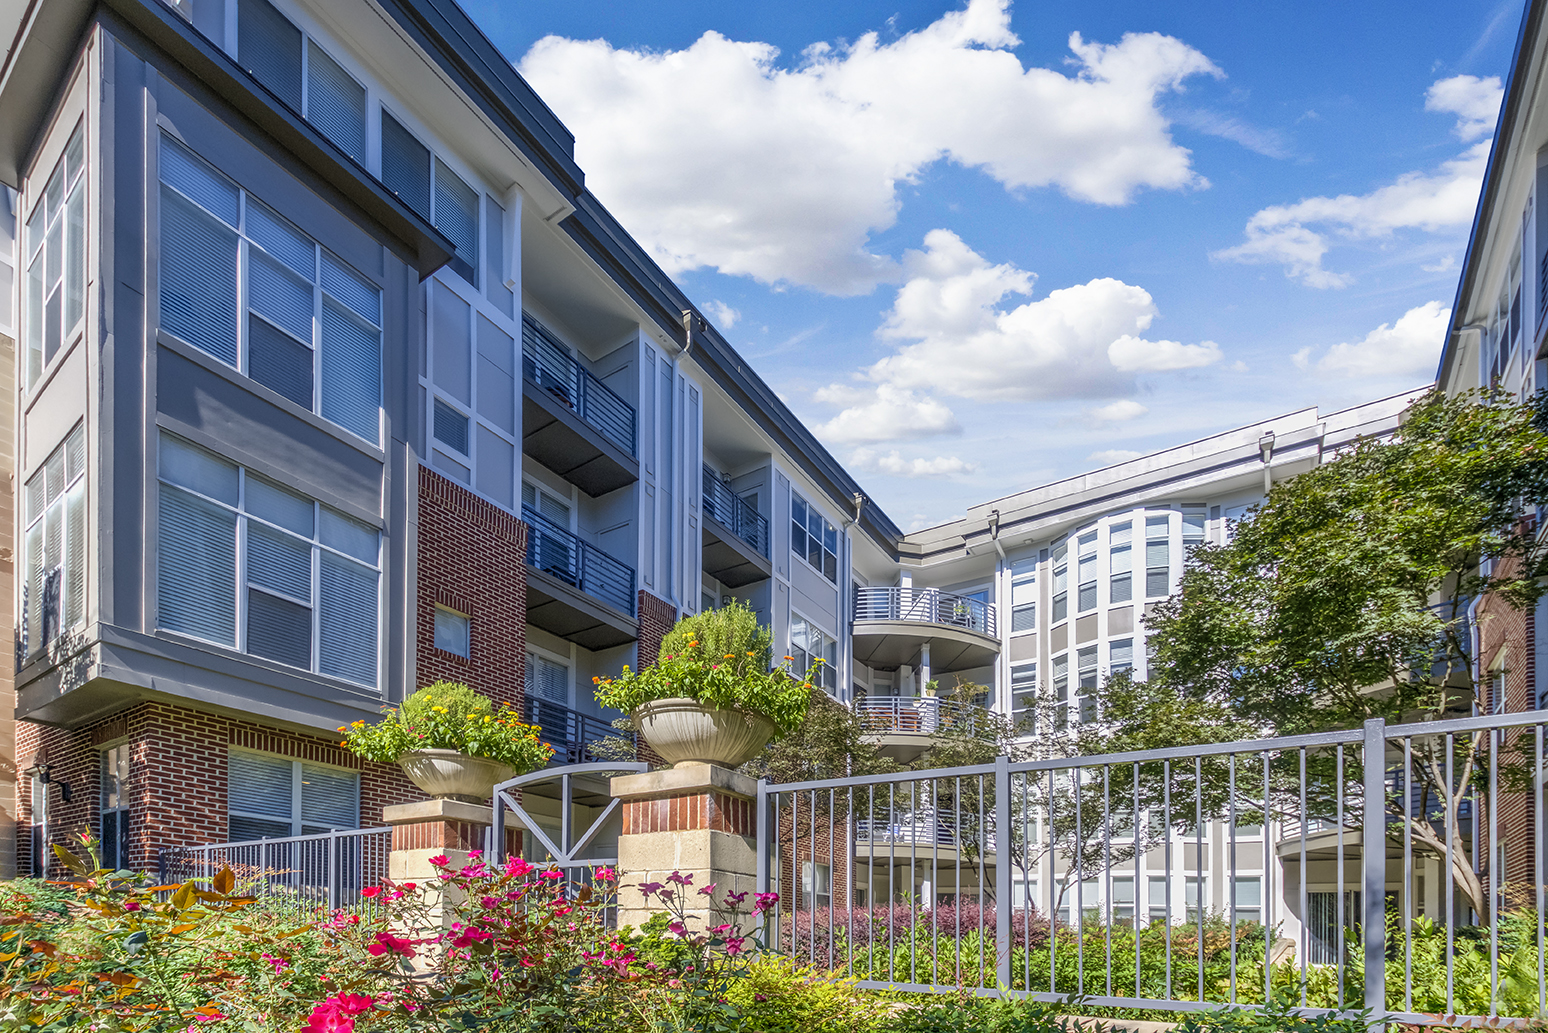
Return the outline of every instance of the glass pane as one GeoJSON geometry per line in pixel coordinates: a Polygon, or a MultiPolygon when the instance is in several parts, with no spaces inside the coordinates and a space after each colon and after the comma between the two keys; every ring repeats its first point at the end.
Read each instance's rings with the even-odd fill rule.
{"type": "Polygon", "coordinates": [[[1110,545],[1116,545],[1126,543],[1132,540],[1132,523],[1127,521],[1122,523],[1112,525],[1109,530],[1109,539],[1110,545]]]}
{"type": "Polygon", "coordinates": [[[171,435],[161,434],[159,441],[159,472],[162,479],[188,488],[233,506],[238,502],[238,467],[171,435]]]}
{"type": "Polygon", "coordinates": [[[456,254],[452,264],[454,269],[472,284],[477,286],[479,195],[438,158],[435,165],[434,225],[455,244],[456,254]]]}
{"type": "Polygon", "coordinates": [[[309,282],[315,279],[316,248],[311,239],[265,205],[249,198],[246,213],[246,229],[248,236],[282,264],[309,282]]]}
{"type": "Polygon", "coordinates": [[[1146,592],[1148,598],[1169,595],[1170,581],[1168,571],[1164,569],[1147,571],[1146,582],[1146,592]]]}
{"type": "Polygon", "coordinates": [[[65,547],[64,627],[73,628],[85,619],[86,555],[86,483],[82,479],[66,495],[65,547]]]}
{"type": "Polygon", "coordinates": [[[245,508],[248,513],[288,529],[309,540],[314,536],[315,522],[314,505],[311,500],[265,479],[249,473],[246,478],[245,493],[245,508]]]}
{"type": "Polygon", "coordinates": [[[238,60],[241,66],[294,110],[299,113],[302,107],[302,33],[265,0],[238,0],[238,60]]]}
{"type": "Polygon", "coordinates": [[[346,559],[325,552],[321,557],[320,600],[320,671],[373,687],[377,684],[378,625],[378,573],[346,559]]]}
{"type": "Polygon", "coordinates": [[[310,343],[313,339],[313,311],[314,289],[309,282],[300,278],[262,251],[249,250],[249,304],[252,309],[301,340],[310,343]]]}
{"type": "Polygon", "coordinates": [[[381,117],[381,182],[407,205],[422,216],[428,218],[430,213],[430,152],[394,118],[384,111],[381,117]]]}
{"type": "Polygon", "coordinates": [[[230,365],[237,366],[237,235],[170,189],[163,189],[161,210],[160,289],[161,324],[166,330],[230,365]]]}
{"type": "Polygon", "coordinates": [[[158,562],[158,626],[227,645],[235,646],[235,549],[236,515],[170,486],[160,487],[158,562]]]}
{"type": "Polygon", "coordinates": [[[237,227],[239,220],[239,192],[236,186],[209,166],[178,141],[163,133],[160,148],[160,178],[163,183],[169,184],[230,226],[237,227]]]}
{"type": "Polygon", "coordinates": [[[346,829],[358,827],[359,789],[359,775],[308,763],[302,763],[302,819],[307,825],[346,829]]]}
{"type": "Polygon", "coordinates": [[[1155,541],[1147,541],[1145,552],[1147,567],[1166,567],[1169,562],[1169,543],[1165,540],[1155,541]]]}
{"type": "MultiPolygon", "coordinates": [[[[470,624],[468,616],[437,606],[434,613],[434,648],[467,658],[470,653],[470,624]]],[[[532,671],[530,653],[526,679],[530,686],[532,671]]]]}
{"type": "Polygon", "coordinates": [[[247,557],[246,575],[248,583],[272,590],[309,604],[311,600],[311,545],[287,534],[250,520],[247,525],[247,557]]]}
{"type": "Polygon", "coordinates": [[[377,564],[379,549],[379,534],[376,529],[323,506],[321,510],[321,538],[322,544],[373,565],[377,564]]]}
{"type": "Polygon", "coordinates": [[[249,588],[247,614],[247,653],[306,670],[311,668],[312,613],[311,608],[249,588]]]}
{"type": "Polygon", "coordinates": [[[293,764],[291,760],[232,750],[228,762],[228,806],[230,810],[282,819],[286,822],[284,836],[289,836],[289,822],[293,813],[293,764]]]}
{"type": "Polygon", "coordinates": [[[76,186],[67,205],[66,224],[66,257],[64,311],[64,327],[66,331],[73,329],[84,313],[85,289],[85,202],[86,188],[83,182],[76,186]]]}
{"type": "Polygon", "coordinates": [[[77,127],[66,147],[64,157],[65,174],[64,181],[66,185],[73,184],[83,169],[84,161],[84,134],[82,128],[77,127]]]}
{"type": "Polygon", "coordinates": [[[249,317],[248,374],[255,380],[308,411],[313,411],[314,351],[254,314],[249,317]]]}
{"type": "Polygon", "coordinates": [[[1115,547],[1110,550],[1110,571],[1115,574],[1132,570],[1132,547],[1128,545],[1115,547]]]}
{"type": "Polygon", "coordinates": [[[308,61],[307,119],[346,154],[362,165],[366,162],[366,91],[314,42],[309,42],[308,61]]]}
{"type": "Polygon", "coordinates": [[[29,387],[41,373],[43,366],[44,308],[43,280],[44,261],[40,256],[32,262],[28,273],[25,303],[27,350],[27,374],[29,387]]]}
{"type": "Polygon", "coordinates": [[[376,442],[380,439],[381,374],[381,346],[380,331],[366,325],[331,301],[325,301],[323,308],[321,364],[322,374],[322,415],[371,442],[376,442]]]}
{"type": "Polygon", "coordinates": [[[381,325],[380,290],[355,272],[328,252],[324,250],[322,260],[323,288],[331,296],[374,325],[381,325]]]}
{"type": "Polygon", "coordinates": [[[293,829],[288,821],[282,822],[232,815],[228,819],[229,833],[226,841],[235,843],[263,839],[279,839],[289,837],[293,829]]]}
{"type": "Polygon", "coordinates": [[[1132,584],[1131,575],[1126,573],[1112,578],[1110,586],[1110,602],[1114,603],[1129,602],[1132,598],[1132,584]]]}
{"type": "Polygon", "coordinates": [[[433,432],[436,439],[443,444],[465,455],[470,454],[469,439],[469,422],[468,417],[459,412],[437,397],[433,404],[433,432]]]}

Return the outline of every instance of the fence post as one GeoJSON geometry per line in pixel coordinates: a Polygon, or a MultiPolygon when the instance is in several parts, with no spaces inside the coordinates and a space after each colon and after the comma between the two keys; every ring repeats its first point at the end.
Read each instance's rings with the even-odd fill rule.
{"type": "Polygon", "coordinates": [[[1012,941],[1012,871],[1011,856],[1013,849],[1011,794],[1009,758],[1006,754],[995,758],[994,783],[995,787],[996,887],[995,903],[996,925],[996,972],[997,988],[1003,991],[1011,988],[1012,941]]]}
{"type": "MultiPolygon", "coordinates": [[[[761,777],[757,782],[755,801],[755,894],[768,893],[770,880],[769,863],[771,847],[769,813],[768,782],[761,777]]],[[[766,915],[760,915],[759,920],[764,946],[771,949],[776,946],[772,937],[768,935],[766,915]]],[[[852,892],[846,900],[846,906],[853,908],[852,892]]]]}
{"type": "Polygon", "coordinates": [[[330,830],[328,838],[327,863],[328,867],[327,884],[328,906],[330,911],[338,910],[339,904],[338,884],[339,879],[338,835],[337,831],[330,830]]]}
{"type": "Polygon", "coordinates": [[[1386,1014],[1385,973],[1385,891],[1386,869],[1385,774],[1386,723],[1380,718],[1374,718],[1364,723],[1363,765],[1364,769],[1364,808],[1362,838],[1362,925],[1364,952],[1364,1005],[1378,1021],[1386,1014]]]}

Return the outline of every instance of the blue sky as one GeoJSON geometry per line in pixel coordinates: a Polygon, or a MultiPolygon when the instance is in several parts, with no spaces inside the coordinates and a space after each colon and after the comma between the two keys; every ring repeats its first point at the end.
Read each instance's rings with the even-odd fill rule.
{"type": "Polygon", "coordinates": [[[463,1],[572,130],[589,184],[900,525],[912,528],[950,518],[974,503],[1305,405],[1334,409],[1420,385],[1432,378],[1521,10],[1520,4],[1013,3],[996,0],[825,3],[463,1]]]}

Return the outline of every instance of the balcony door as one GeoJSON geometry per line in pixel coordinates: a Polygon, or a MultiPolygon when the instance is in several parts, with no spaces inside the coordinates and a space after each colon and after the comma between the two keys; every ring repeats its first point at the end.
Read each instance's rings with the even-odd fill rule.
{"type": "Polygon", "coordinates": [[[571,530],[571,507],[567,501],[529,481],[524,481],[522,487],[522,501],[524,512],[536,515],[537,519],[530,519],[532,542],[530,552],[535,567],[569,584],[579,587],[581,576],[579,551],[571,530]]]}

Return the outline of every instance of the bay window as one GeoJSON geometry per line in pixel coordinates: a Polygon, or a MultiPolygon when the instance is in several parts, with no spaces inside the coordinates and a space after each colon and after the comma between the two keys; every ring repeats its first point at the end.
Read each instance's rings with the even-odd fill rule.
{"type": "Polygon", "coordinates": [[[163,434],[160,440],[158,626],[290,666],[378,688],[380,551],[378,530],[175,437],[163,434]]]}
{"type": "Polygon", "coordinates": [[[26,270],[24,309],[26,352],[25,377],[29,388],[61,352],[83,320],[85,308],[86,192],[84,131],[79,125],[74,131],[27,219],[22,264],[26,270]]]}
{"type": "Polygon", "coordinates": [[[84,425],[77,425],[28,481],[24,491],[24,546],[26,557],[24,652],[27,656],[47,646],[57,635],[85,623],[86,547],[86,519],[85,438],[84,425]]]}
{"type": "Polygon", "coordinates": [[[792,615],[790,634],[790,648],[793,659],[792,674],[801,678],[815,661],[823,661],[814,675],[814,683],[831,694],[836,691],[837,673],[837,642],[810,621],[798,615],[792,615]]]}

